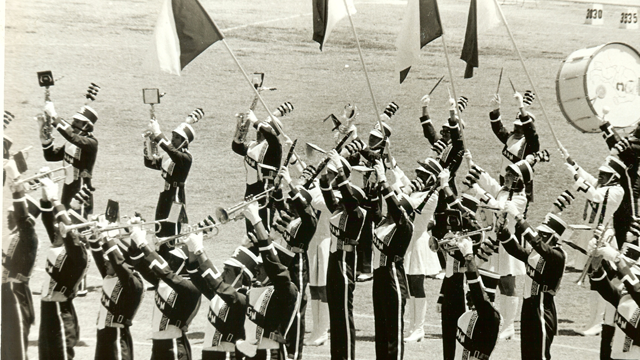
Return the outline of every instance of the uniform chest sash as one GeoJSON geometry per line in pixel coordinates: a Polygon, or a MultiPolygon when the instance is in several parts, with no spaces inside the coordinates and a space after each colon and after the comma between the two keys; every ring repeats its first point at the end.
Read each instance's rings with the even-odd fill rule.
{"type": "Polygon", "coordinates": [[[275,290],[273,286],[266,286],[268,287],[254,288],[248,291],[249,303],[246,310],[244,326],[246,340],[257,345],[262,341],[263,337],[269,338],[278,342],[284,342],[284,339],[276,334],[270,329],[266,320],[266,313],[275,290]]]}
{"type": "Polygon", "coordinates": [[[211,300],[207,316],[208,324],[205,336],[205,347],[212,346],[220,346],[221,342],[228,342],[230,343],[235,341],[234,336],[229,324],[229,312],[230,308],[226,302],[217,295],[211,300]]]}
{"type": "Polygon", "coordinates": [[[72,169],[66,171],[65,183],[69,184],[79,178],[80,168],[81,149],[75,145],[67,141],[64,146],[64,161],[69,164],[72,165],[72,169]]]}
{"type": "Polygon", "coordinates": [[[599,225],[603,224],[605,219],[606,213],[607,204],[609,195],[609,189],[607,189],[605,193],[604,199],[602,203],[595,203],[589,200],[586,201],[585,208],[583,214],[583,220],[587,221],[589,224],[593,224],[597,220],[599,225]],[[596,218],[599,213],[598,220],[596,218]],[[589,215],[589,210],[591,211],[589,215]]]}
{"type": "Polygon", "coordinates": [[[461,359],[471,359],[471,357],[482,360],[489,360],[489,355],[482,353],[477,347],[477,341],[473,341],[475,328],[478,318],[477,312],[473,310],[470,310],[461,315],[458,321],[458,326],[456,334],[456,340],[463,348],[461,359]]]}
{"type": "Polygon", "coordinates": [[[640,309],[636,303],[630,295],[626,294],[621,299],[615,314],[614,321],[616,325],[612,347],[612,357],[624,359],[636,359],[640,358],[640,329],[640,309]]]}
{"type": "Polygon", "coordinates": [[[287,243],[289,245],[295,247],[305,247],[305,245],[295,241],[297,235],[301,225],[301,218],[296,218],[290,222],[287,226],[286,230],[283,234],[283,238],[287,243]]]}

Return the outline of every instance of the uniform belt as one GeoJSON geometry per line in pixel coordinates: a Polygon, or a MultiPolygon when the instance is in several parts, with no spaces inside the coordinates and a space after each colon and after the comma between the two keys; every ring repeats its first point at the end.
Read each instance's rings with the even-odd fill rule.
{"type": "Polygon", "coordinates": [[[28,283],[30,278],[25,276],[21,274],[18,274],[14,277],[8,277],[6,280],[6,282],[15,283],[28,283]]]}
{"type": "Polygon", "coordinates": [[[176,187],[181,187],[185,186],[185,182],[172,182],[166,181],[166,187],[173,187],[178,188],[176,187]]]}
{"type": "Polygon", "coordinates": [[[337,242],[337,249],[340,250],[347,252],[354,252],[355,248],[355,245],[347,244],[346,244],[342,241],[338,239],[337,242]]]}
{"type": "Polygon", "coordinates": [[[305,253],[306,251],[305,249],[301,247],[297,247],[291,246],[287,244],[286,246],[287,250],[291,251],[295,253],[305,253]]]}

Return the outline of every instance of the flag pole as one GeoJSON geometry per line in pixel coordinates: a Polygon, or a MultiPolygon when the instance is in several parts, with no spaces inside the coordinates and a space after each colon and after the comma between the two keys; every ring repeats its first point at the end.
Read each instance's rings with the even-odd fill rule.
{"type": "Polygon", "coordinates": [[[229,53],[233,59],[254,92],[256,96],[267,112],[272,119],[273,120],[271,125],[277,128],[278,131],[282,134],[286,141],[290,141],[290,138],[284,133],[283,129],[279,128],[276,121],[275,122],[275,117],[260,94],[260,92],[256,88],[246,72],[240,63],[232,50],[226,41],[224,37],[221,39],[229,53]]]}
{"type": "MultiPolygon", "coordinates": [[[[450,78],[451,86],[453,94],[455,104],[454,105],[454,113],[457,113],[460,120],[460,124],[459,124],[461,139],[463,143],[463,146],[466,150],[466,142],[464,134],[463,125],[463,121],[458,109],[457,106],[458,96],[457,98],[456,92],[452,70],[448,53],[448,49],[445,38],[445,32],[443,26],[443,32],[441,38],[443,45],[447,66],[450,78]]],[[[471,166],[470,162],[467,158],[469,169],[471,166]]]]}
{"type": "Polygon", "coordinates": [[[557,136],[552,125],[548,116],[546,110],[542,101],[541,94],[537,90],[535,85],[529,73],[522,56],[517,45],[514,37],[507,22],[506,18],[497,0],[493,0],[498,10],[502,20],[506,28],[508,34],[514,47],[527,78],[534,92],[538,97],[541,109],[542,109],[543,115],[551,131],[552,136],[560,149],[564,149],[557,136]]]}
{"type": "Polygon", "coordinates": [[[348,0],[343,0],[351,26],[356,42],[359,55],[360,59],[364,72],[369,91],[370,93],[374,108],[374,112],[383,137],[386,137],[384,128],[382,124],[382,120],[380,119],[379,110],[372,88],[363,56],[358,36],[352,18],[347,1],[348,0]]]}

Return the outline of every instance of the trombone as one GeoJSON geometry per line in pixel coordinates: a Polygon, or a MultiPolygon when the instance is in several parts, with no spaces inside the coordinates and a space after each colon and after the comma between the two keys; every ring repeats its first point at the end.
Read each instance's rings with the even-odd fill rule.
{"type": "MultiPolygon", "coordinates": [[[[438,248],[439,248],[445,251],[448,251],[456,248],[458,241],[464,238],[476,235],[481,234],[487,231],[490,231],[494,228],[491,226],[487,226],[487,227],[472,231],[464,233],[464,232],[457,235],[446,237],[438,241],[438,248]]],[[[474,245],[478,245],[475,242],[474,245]]]]}
{"type": "Polygon", "coordinates": [[[56,172],[60,171],[64,171],[65,175],[60,177],[53,178],[52,180],[55,182],[59,181],[64,179],[66,175],[67,168],[71,167],[71,165],[66,165],[68,166],[63,166],[58,168],[34,175],[33,176],[22,179],[17,182],[19,184],[27,183],[34,180],[38,180],[42,178],[50,175],[55,173],[56,172]]]}
{"type": "Polygon", "coordinates": [[[216,223],[211,225],[200,227],[198,225],[188,226],[188,230],[185,232],[167,237],[159,238],[155,245],[159,246],[169,242],[178,239],[175,244],[180,244],[184,243],[183,238],[191,234],[207,231],[215,229],[217,231],[212,236],[217,236],[219,232],[219,228],[223,223],[216,223]]]}
{"type": "Polygon", "coordinates": [[[225,224],[232,220],[236,221],[244,219],[244,215],[242,213],[248,205],[254,202],[259,201],[268,197],[271,192],[275,190],[274,186],[270,188],[259,194],[253,195],[246,197],[243,201],[238,204],[233,206],[226,209],[220,207],[216,208],[215,213],[216,217],[221,224],[225,224]]]}

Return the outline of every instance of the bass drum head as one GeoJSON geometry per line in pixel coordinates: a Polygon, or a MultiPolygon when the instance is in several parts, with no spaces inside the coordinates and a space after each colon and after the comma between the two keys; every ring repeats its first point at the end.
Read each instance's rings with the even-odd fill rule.
{"type": "Polygon", "coordinates": [[[603,117],[617,128],[628,128],[640,122],[640,55],[634,48],[622,43],[609,43],[593,47],[578,50],[569,55],[560,67],[556,81],[556,93],[559,107],[568,122],[582,132],[598,132],[603,117]]]}
{"type": "Polygon", "coordinates": [[[637,124],[640,120],[640,55],[634,48],[622,43],[609,43],[599,50],[589,63],[585,80],[585,85],[592,110],[599,118],[603,117],[615,127],[624,128],[637,124]],[[608,113],[604,114],[604,110],[608,109],[608,113]]]}

